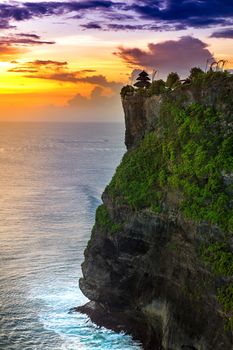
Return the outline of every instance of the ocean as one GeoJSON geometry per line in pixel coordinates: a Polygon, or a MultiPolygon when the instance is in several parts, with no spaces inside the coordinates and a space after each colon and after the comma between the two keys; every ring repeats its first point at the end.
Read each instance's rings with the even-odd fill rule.
{"type": "Polygon", "coordinates": [[[70,308],[81,305],[88,301],[78,288],[78,281],[81,276],[81,266],[84,250],[91,233],[97,206],[101,203],[101,194],[111,178],[125,151],[124,144],[124,126],[120,124],[38,123],[1,123],[0,128],[0,350],[74,350],[79,349],[92,350],[138,350],[142,347],[129,336],[98,327],[85,316],[77,313],[69,314],[70,308]]]}

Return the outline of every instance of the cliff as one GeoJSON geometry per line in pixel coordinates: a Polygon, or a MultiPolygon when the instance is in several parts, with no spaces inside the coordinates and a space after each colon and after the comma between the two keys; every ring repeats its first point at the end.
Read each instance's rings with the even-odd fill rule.
{"type": "Polygon", "coordinates": [[[186,350],[229,350],[233,348],[232,336],[233,322],[233,200],[233,77],[223,73],[207,74],[186,86],[181,86],[162,95],[150,96],[144,92],[126,94],[122,100],[125,115],[127,151],[112,180],[105,190],[102,197],[103,203],[97,210],[96,219],[91,238],[85,251],[85,260],[82,266],[83,276],[80,280],[80,289],[92,301],[77,310],[86,313],[97,323],[118,330],[124,330],[143,342],[144,349],[186,350]]]}

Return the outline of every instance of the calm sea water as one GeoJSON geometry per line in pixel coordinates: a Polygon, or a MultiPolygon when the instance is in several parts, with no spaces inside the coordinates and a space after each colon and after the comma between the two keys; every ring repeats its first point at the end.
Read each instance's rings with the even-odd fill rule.
{"type": "Polygon", "coordinates": [[[111,178],[124,152],[123,140],[124,136],[123,126],[116,124],[36,124],[0,124],[0,350],[45,350],[108,349],[133,350],[140,349],[139,345],[128,336],[97,327],[84,315],[67,313],[71,307],[81,305],[87,301],[79,289],[78,282],[81,272],[80,266],[83,260],[83,253],[93,225],[95,210],[99,204],[102,191],[111,178]]]}

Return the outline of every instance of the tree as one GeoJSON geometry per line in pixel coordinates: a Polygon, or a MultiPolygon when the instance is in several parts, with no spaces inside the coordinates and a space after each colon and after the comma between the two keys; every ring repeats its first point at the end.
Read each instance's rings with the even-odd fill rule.
{"type": "Polygon", "coordinates": [[[140,88],[147,88],[151,85],[150,80],[148,73],[143,70],[139,75],[135,84],[134,85],[135,87],[140,88]]]}
{"type": "Polygon", "coordinates": [[[166,86],[171,89],[172,88],[180,81],[180,79],[179,75],[175,72],[171,72],[168,76],[168,78],[167,76],[166,86]]]}
{"type": "Polygon", "coordinates": [[[133,86],[129,85],[125,85],[127,86],[123,86],[120,93],[122,98],[123,98],[127,95],[132,95],[134,93],[134,89],[133,86]]]}
{"type": "Polygon", "coordinates": [[[204,73],[202,69],[198,67],[194,67],[190,70],[190,74],[189,79],[191,80],[196,78],[202,74],[204,73]]]}
{"type": "Polygon", "coordinates": [[[153,81],[150,87],[149,91],[151,95],[159,95],[166,91],[165,83],[164,81],[160,79],[160,80],[153,81]]]}

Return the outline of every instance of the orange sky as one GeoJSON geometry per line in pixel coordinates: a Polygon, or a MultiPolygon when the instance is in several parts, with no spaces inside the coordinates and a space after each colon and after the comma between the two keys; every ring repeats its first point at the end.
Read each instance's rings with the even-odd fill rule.
{"type": "MultiPolygon", "coordinates": [[[[135,68],[145,68],[151,71],[150,59],[160,57],[162,47],[163,53],[168,52],[171,38],[181,44],[185,42],[180,40],[181,37],[197,38],[200,52],[200,65],[204,68],[206,59],[203,58],[212,54],[217,59],[224,59],[228,60],[226,68],[233,68],[233,47],[231,38],[210,37],[216,28],[211,27],[196,28],[192,27],[179,30],[165,30],[161,31],[124,29],[114,30],[101,30],[97,28],[84,29],[70,15],[58,12],[55,15],[37,18],[33,13],[29,19],[21,20],[7,19],[6,28],[1,28],[0,43],[0,85],[1,121],[36,120],[63,120],[62,113],[64,113],[64,120],[89,121],[93,119],[98,121],[107,120],[107,116],[101,119],[101,105],[97,109],[100,114],[96,116],[95,103],[100,103],[110,110],[111,102],[112,108],[110,120],[123,120],[120,112],[120,100],[113,97],[118,96],[121,84],[128,83],[130,72],[135,68]],[[205,48],[200,46],[202,42],[206,44],[205,48]],[[88,114],[88,101],[91,109],[88,114]],[[169,42],[163,46],[157,44],[169,42]],[[202,50],[207,55],[202,57],[202,50]],[[153,43],[152,47],[147,45],[153,43]]],[[[89,27],[100,24],[93,24],[93,18],[97,19],[102,18],[101,9],[97,9],[92,18],[88,18],[81,23],[91,23],[89,27]]],[[[22,7],[23,2],[6,3],[11,6],[22,7]]],[[[179,70],[177,66],[168,61],[170,70],[179,70]]],[[[197,44],[190,39],[185,41],[192,46],[197,44]]],[[[167,67],[160,69],[162,75],[167,67]]],[[[77,3],[84,3],[84,1],[77,1],[77,3]]],[[[37,5],[37,1],[32,1],[37,5]]]]}

